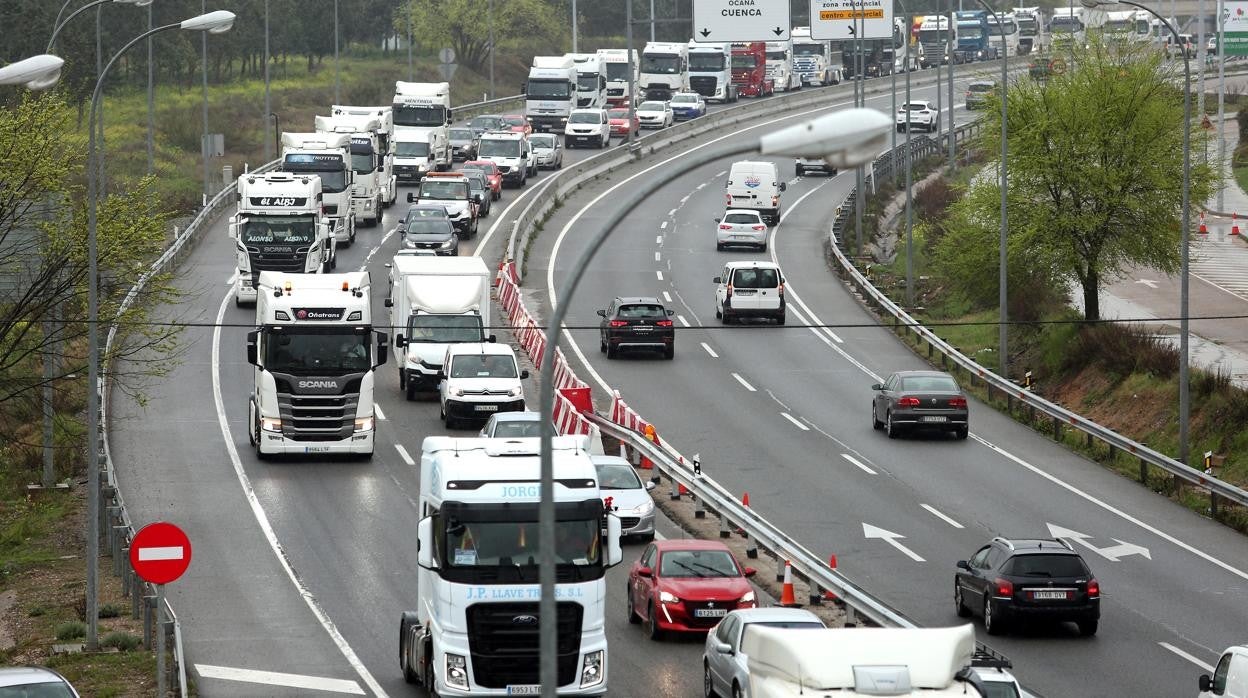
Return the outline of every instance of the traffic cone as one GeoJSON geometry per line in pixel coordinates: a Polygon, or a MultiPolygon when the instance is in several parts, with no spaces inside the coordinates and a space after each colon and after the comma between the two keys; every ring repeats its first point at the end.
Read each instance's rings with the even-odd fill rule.
{"type": "MultiPolygon", "coordinates": [[[[745,492],[742,497],[741,500],[743,507],[748,509],[750,506],[749,493],[745,492]]],[[[742,528],[738,527],[736,531],[737,535],[746,536],[747,532],[742,528]]]]}
{"type": "MultiPolygon", "coordinates": [[[[682,496],[690,494],[689,490],[682,483],[678,483],[678,494],[682,496]]],[[[678,456],[679,463],[683,466],[684,464],[683,456],[678,456]]]]}
{"type": "Polygon", "coordinates": [[[1237,214],[1233,212],[1232,226],[1230,235],[1236,236],[1240,235],[1239,227],[1237,221],[1237,214]]]}
{"type": "Polygon", "coordinates": [[[1199,219],[1199,227],[1198,232],[1201,234],[1207,234],[1208,232],[1205,221],[1205,213],[1201,211],[1199,219]]]}
{"type": "MultiPolygon", "coordinates": [[[[647,423],[644,430],[644,437],[653,443],[657,444],[658,442],[657,435],[653,426],[647,423]]],[[[640,469],[653,469],[654,466],[652,461],[643,454],[640,461],[640,469]]]]}
{"type": "Polygon", "coordinates": [[[792,578],[791,562],[786,560],[785,565],[784,578],[779,605],[783,607],[798,607],[799,605],[796,600],[792,578]]]}
{"type": "MultiPolygon", "coordinates": [[[[829,601],[837,601],[839,600],[835,592],[828,590],[824,590],[823,599],[829,601]]],[[[829,568],[834,571],[837,569],[837,559],[836,555],[831,555],[829,559],[829,568]]]]}

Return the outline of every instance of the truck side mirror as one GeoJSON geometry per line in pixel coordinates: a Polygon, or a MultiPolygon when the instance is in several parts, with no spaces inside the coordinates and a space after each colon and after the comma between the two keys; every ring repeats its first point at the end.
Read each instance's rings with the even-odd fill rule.
{"type": "Polygon", "coordinates": [[[386,333],[375,331],[377,346],[377,355],[374,363],[374,367],[381,366],[386,363],[388,356],[388,339],[386,333]]]}
{"type": "Polygon", "coordinates": [[[408,203],[413,203],[417,200],[413,192],[407,192],[406,199],[408,203]]]}
{"type": "Polygon", "coordinates": [[[402,334],[400,333],[395,336],[394,344],[396,348],[402,348],[408,345],[407,338],[402,334]]]}
{"type": "Polygon", "coordinates": [[[257,346],[259,331],[252,331],[247,333],[247,360],[250,365],[258,365],[258,355],[257,346]]]}
{"type": "Polygon", "coordinates": [[[780,182],[778,186],[779,191],[784,192],[787,190],[787,183],[785,182],[780,182]]]}
{"type": "Polygon", "coordinates": [[[431,570],[436,569],[434,562],[433,555],[434,546],[433,539],[432,517],[426,517],[421,519],[418,525],[418,565],[422,568],[431,570]]]}
{"type": "Polygon", "coordinates": [[[617,565],[623,560],[620,540],[621,536],[621,520],[613,513],[607,514],[607,539],[606,562],[605,567],[611,567],[617,565]]]}
{"type": "MultiPolygon", "coordinates": [[[[384,301],[384,306],[388,308],[393,306],[393,300],[390,298],[386,298],[384,301]]],[[[396,340],[396,346],[401,346],[398,345],[396,340]]],[[[391,266],[388,263],[387,266],[391,266]]]]}
{"type": "Polygon", "coordinates": [[[446,113],[446,124],[448,125],[452,123],[453,119],[453,110],[447,108],[446,113]]]}
{"type": "Polygon", "coordinates": [[[520,371],[520,377],[521,379],[525,379],[529,378],[530,372],[526,369],[520,371]]]}
{"type": "Polygon", "coordinates": [[[231,221],[228,225],[227,233],[230,240],[237,240],[238,236],[238,222],[231,221]]]}

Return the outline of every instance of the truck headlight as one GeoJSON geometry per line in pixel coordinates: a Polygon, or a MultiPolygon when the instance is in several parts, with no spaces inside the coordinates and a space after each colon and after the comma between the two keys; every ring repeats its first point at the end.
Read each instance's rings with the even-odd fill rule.
{"type": "Polygon", "coordinates": [[[462,397],[464,394],[463,388],[455,388],[451,390],[452,394],[458,397],[462,397]]]}
{"type": "Polygon", "coordinates": [[[367,417],[359,418],[355,419],[354,428],[355,432],[364,432],[373,431],[375,419],[372,415],[367,417]]]}
{"type": "Polygon", "coordinates": [[[282,430],[280,418],[273,418],[261,417],[260,421],[262,430],[265,431],[277,433],[281,433],[282,430]]]}
{"type": "Polygon", "coordinates": [[[447,653],[445,656],[446,676],[446,681],[448,685],[466,689],[468,688],[468,679],[466,669],[466,658],[461,655],[447,653]]]}
{"type": "Polygon", "coordinates": [[[660,591],[660,603],[679,603],[679,598],[674,595],[670,593],[665,591],[660,591]]]}
{"type": "Polygon", "coordinates": [[[601,649],[594,652],[589,653],[585,656],[580,683],[581,688],[587,688],[601,683],[604,679],[603,665],[604,653],[601,649]]]}

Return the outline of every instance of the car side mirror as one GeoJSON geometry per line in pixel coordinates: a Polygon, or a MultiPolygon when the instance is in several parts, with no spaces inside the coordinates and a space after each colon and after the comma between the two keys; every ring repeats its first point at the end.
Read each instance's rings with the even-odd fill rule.
{"type": "Polygon", "coordinates": [[[408,192],[406,196],[406,199],[408,203],[413,203],[417,200],[413,192],[408,192]]]}
{"type": "MultiPolygon", "coordinates": [[[[387,299],[384,299],[384,306],[388,308],[393,306],[393,299],[389,298],[385,298],[387,299]]],[[[396,341],[396,345],[397,347],[397,343],[396,341]]]]}
{"type": "Polygon", "coordinates": [[[257,346],[259,331],[252,331],[247,333],[247,339],[246,352],[247,360],[250,365],[258,365],[258,355],[257,346]]]}
{"type": "Polygon", "coordinates": [[[521,379],[525,379],[529,378],[530,374],[528,370],[526,369],[525,369],[520,371],[520,377],[521,379]]]}
{"type": "Polygon", "coordinates": [[[871,386],[872,391],[879,391],[883,389],[883,384],[880,383],[876,383],[871,386]]]}
{"type": "Polygon", "coordinates": [[[733,650],[730,644],[721,642],[716,642],[714,648],[717,653],[726,655],[730,655],[734,654],[733,650]]]}
{"type": "Polygon", "coordinates": [[[651,491],[657,488],[658,484],[652,480],[647,480],[645,486],[646,491],[651,491]]]}
{"type": "Polygon", "coordinates": [[[395,337],[394,344],[396,348],[404,348],[407,344],[407,340],[403,334],[397,334],[395,337]]]}
{"type": "Polygon", "coordinates": [[[637,569],[637,576],[645,578],[653,578],[652,568],[643,566],[637,569]]]}
{"type": "Polygon", "coordinates": [[[496,335],[493,334],[489,334],[487,338],[487,342],[492,343],[496,343],[496,335]]]}
{"type": "Polygon", "coordinates": [[[1198,682],[1199,690],[1202,692],[1207,692],[1212,690],[1213,684],[1212,678],[1208,675],[1200,675],[1198,682]]]}
{"type": "Polygon", "coordinates": [[[598,309],[596,312],[598,316],[603,317],[607,316],[606,315],[606,310],[604,309],[598,309]]]}
{"type": "Polygon", "coordinates": [[[756,568],[750,567],[745,567],[743,570],[743,576],[747,578],[753,577],[757,572],[756,568]]]}
{"type": "Polygon", "coordinates": [[[784,192],[787,190],[787,183],[785,182],[780,182],[778,186],[779,191],[784,192]]]}
{"type": "Polygon", "coordinates": [[[713,283],[717,284],[721,284],[722,282],[722,277],[717,276],[713,278],[713,283]]]}
{"type": "Polygon", "coordinates": [[[446,380],[446,376],[447,377],[445,372],[440,370],[435,374],[437,379],[440,381],[446,380]]]}
{"type": "Polygon", "coordinates": [[[672,309],[667,309],[666,312],[667,316],[674,316],[676,312],[672,309]]]}
{"type": "Polygon", "coordinates": [[[720,218],[715,218],[714,221],[714,222],[718,224],[723,220],[720,218]]]}
{"type": "Polygon", "coordinates": [[[960,560],[955,563],[956,568],[969,571],[970,569],[969,563],[965,560],[960,560]]]}

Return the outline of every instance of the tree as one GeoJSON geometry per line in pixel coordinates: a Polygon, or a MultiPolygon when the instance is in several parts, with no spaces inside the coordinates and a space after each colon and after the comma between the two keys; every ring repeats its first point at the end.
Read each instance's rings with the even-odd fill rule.
{"type": "MultiPolygon", "coordinates": [[[[1008,88],[1009,206],[1010,265],[1030,265],[1061,280],[1074,280],[1081,286],[1086,319],[1099,320],[1099,292],[1103,284],[1116,280],[1128,266],[1146,266],[1170,274],[1178,269],[1181,238],[1178,220],[1181,212],[1183,114],[1182,77],[1152,46],[1094,46],[1077,52],[1071,71],[1042,83],[1024,78],[1008,88]]],[[[999,220],[999,181],[995,175],[978,177],[957,207],[963,223],[971,228],[958,236],[964,244],[978,244],[996,255],[999,220]]],[[[1190,199],[1194,208],[1210,196],[1215,180],[1214,169],[1192,155],[1190,199]]],[[[999,151],[1001,124],[999,103],[988,107],[978,147],[989,154],[999,151]]],[[[1201,153],[1206,136],[1193,125],[1192,153],[1201,153]]],[[[982,280],[996,293],[996,274],[982,280]]],[[[1026,274],[1011,268],[1010,279],[1026,274]]]]}
{"type": "MultiPolygon", "coordinates": [[[[407,32],[407,16],[404,11],[410,8],[415,35],[422,44],[446,44],[455,50],[458,62],[478,71],[487,64],[489,53],[490,24],[487,20],[487,4],[478,0],[443,0],[439,2],[412,2],[399,9],[394,22],[395,30],[405,36],[407,32]]],[[[549,47],[539,54],[563,55],[567,18],[546,0],[498,0],[492,4],[495,43],[500,44],[513,40],[523,40],[525,45],[549,47]]]]}

